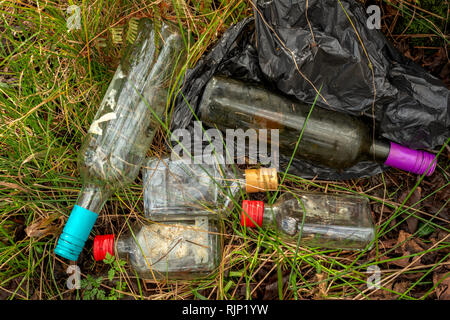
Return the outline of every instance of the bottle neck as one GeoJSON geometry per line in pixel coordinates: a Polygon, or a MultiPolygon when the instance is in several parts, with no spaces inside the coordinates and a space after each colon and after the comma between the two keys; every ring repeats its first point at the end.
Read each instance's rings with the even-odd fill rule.
{"type": "Polygon", "coordinates": [[[273,191],[277,190],[278,186],[278,177],[276,168],[261,168],[257,169],[245,169],[245,178],[243,182],[247,193],[251,193],[269,191],[273,191]]]}
{"type": "Polygon", "coordinates": [[[376,140],[371,143],[369,148],[368,151],[368,160],[372,160],[380,163],[384,163],[388,157],[390,150],[390,145],[387,141],[376,140]]]}
{"type": "Polygon", "coordinates": [[[227,192],[225,195],[225,199],[224,204],[223,206],[226,211],[226,212],[230,212],[233,210],[234,204],[233,200],[237,201],[236,200],[240,191],[242,187],[245,187],[245,179],[237,179],[237,180],[230,183],[228,188],[226,188],[227,192]]]}
{"type": "Polygon", "coordinates": [[[246,181],[245,176],[244,176],[237,179],[232,183],[230,187],[233,188],[233,192],[235,192],[236,189],[242,189],[245,193],[246,185],[246,181]]]}
{"type": "Polygon", "coordinates": [[[116,245],[118,257],[120,259],[126,259],[128,256],[132,251],[132,245],[131,241],[134,239],[130,238],[120,238],[116,241],[116,245]]]}
{"type": "Polygon", "coordinates": [[[99,213],[108,198],[112,195],[112,191],[106,188],[91,184],[83,185],[81,190],[76,204],[81,207],[95,213],[99,213]]]}
{"type": "Polygon", "coordinates": [[[248,193],[262,192],[267,191],[273,191],[277,190],[278,186],[278,177],[276,168],[269,168],[247,169],[242,173],[238,168],[234,168],[229,171],[227,179],[231,182],[229,183],[244,189],[248,193]]]}
{"type": "Polygon", "coordinates": [[[276,221],[277,221],[276,217],[279,211],[279,210],[278,206],[265,204],[264,206],[263,217],[261,227],[266,229],[267,228],[276,228],[276,221]]]}
{"type": "Polygon", "coordinates": [[[235,199],[239,192],[253,193],[257,192],[274,191],[278,189],[278,177],[276,168],[245,169],[244,173],[234,166],[234,171],[230,170],[227,177],[229,187],[224,207],[230,211],[231,211],[234,204],[232,200],[235,199]]]}

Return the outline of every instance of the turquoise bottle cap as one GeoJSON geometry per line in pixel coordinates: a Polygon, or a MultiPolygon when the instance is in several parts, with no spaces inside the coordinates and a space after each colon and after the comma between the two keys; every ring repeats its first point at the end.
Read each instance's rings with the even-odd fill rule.
{"type": "Polygon", "coordinates": [[[75,205],[72,211],[55,248],[55,253],[60,256],[72,261],[76,261],[77,260],[92,229],[98,216],[98,214],[83,208],[77,205],[75,205]]]}

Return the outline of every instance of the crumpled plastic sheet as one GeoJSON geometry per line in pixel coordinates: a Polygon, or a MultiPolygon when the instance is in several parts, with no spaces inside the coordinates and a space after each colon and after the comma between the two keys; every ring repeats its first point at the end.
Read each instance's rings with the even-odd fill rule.
{"type": "MultiPolygon", "coordinates": [[[[172,121],[172,129],[190,127],[194,119],[190,108],[197,112],[204,87],[213,75],[219,74],[246,81],[254,81],[304,102],[312,104],[320,87],[320,95],[315,105],[322,107],[362,117],[371,127],[375,121],[374,134],[415,149],[433,149],[443,144],[450,135],[449,91],[442,82],[405,57],[392,46],[379,29],[368,29],[366,22],[368,18],[364,7],[353,0],[307,0],[291,1],[287,0],[267,1],[254,1],[254,15],[230,27],[218,42],[197,64],[193,69],[188,70],[182,92],[177,100],[172,121]]],[[[344,170],[336,170],[303,160],[294,159],[288,172],[306,178],[337,180],[366,177],[382,172],[388,167],[366,160],[344,170]]],[[[289,159],[280,155],[280,170],[286,170],[289,159]]]]}

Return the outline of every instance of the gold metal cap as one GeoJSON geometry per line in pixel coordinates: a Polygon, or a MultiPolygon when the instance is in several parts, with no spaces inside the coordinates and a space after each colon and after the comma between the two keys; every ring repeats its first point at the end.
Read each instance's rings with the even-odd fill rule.
{"type": "Polygon", "coordinates": [[[245,169],[246,188],[246,192],[251,193],[267,191],[273,191],[277,190],[278,186],[278,177],[276,168],[262,168],[258,169],[245,169]]]}

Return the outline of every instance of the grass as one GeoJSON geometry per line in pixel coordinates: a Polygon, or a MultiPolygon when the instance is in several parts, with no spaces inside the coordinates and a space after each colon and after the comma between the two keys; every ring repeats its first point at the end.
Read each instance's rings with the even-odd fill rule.
{"type": "Polygon", "coordinates": [[[398,21],[398,16],[393,18],[395,22],[389,27],[397,34],[402,35],[425,35],[433,34],[433,36],[427,36],[419,38],[414,38],[410,40],[412,45],[421,46],[436,46],[441,47],[448,44],[449,42],[447,34],[448,8],[448,4],[444,1],[430,0],[421,1],[419,6],[413,3],[404,1],[400,1],[397,3],[394,1],[386,0],[385,2],[397,10],[398,14],[404,18],[398,21]]]}
{"type": "MultiPolygon", "coordinates": [[[[243,1],[128,1],[99,0],[71,2],[81,7],[81,30],[66,32],[67,5],[56,1],[0,1],[0,245],[0,299],[81,299],[87,290],[67,290],[67,262],[53,254],[56,240],[77,197],[81,184],[76,165],[77,152],[116,68],[126,41],[120,43],[112,38],[121,27],[125,30],[130,19],[146,16],[170,20],[191,31],[195,42],[191,43],[188,66],[192,67],[229,26],[252,13],[250,3],[243,1]]],[[[436,290],[448,275],[450,246],[448,212],[449,169],[448,143],[439,151],[438,166],[434,177],[417,177],[393,170],[372,178],[337,182],[309,180],[282,173],[283,181],[281,191],[318,191],[330,193],[357,194],[370,199],[377,228],[377,240],[373,249],[360,252],[311,248],[283,241],[275,233],[246,230],[239,225],[239,207],[229,212],[224,222],[222,261],[217,272],[208,278],[192,281],[144,281],[127,265],[118,269],[112,280],[108,279],[109,265],[92,259],[92,235],[79,261],[82,280],[104,277],[98,288],[107,295],[138,299],[303,299],[307,298],[350,299],[437,299],[436,290]],[[381,288],[375,291],[367,289],[368,269],[378,266],[381,276],[381,288]],[[416,219],[419,227],[413,232],[408,232],[408,223],[416,219]],[[116,283],[127,283],[116,292],[116,283]],[[442,276],[435,282],[434,275],[442,276]]],[[[133,185],[117,192],[107,203],[91,235],[115,232],[128,228],[128,222],[139,220],[143,212],[141,180],[137,180],[133,185]]],[[[399,25],[411,22],[408,31],[412,34],[431,33],[445,43],[445,28],[435,22],[443,19],[442,12],[430,12],[420,3],[384,1],[384,8],[393,3],[391,7],[399,11],[399,25]],[[415,9],[417,14],[409,21],[407,13],[415,9]]],[[[274,201],[277,193],[249,197],[274,201]]],[[[152,147],[149,154],[159,154],[159,141],[152,147]]]]}

